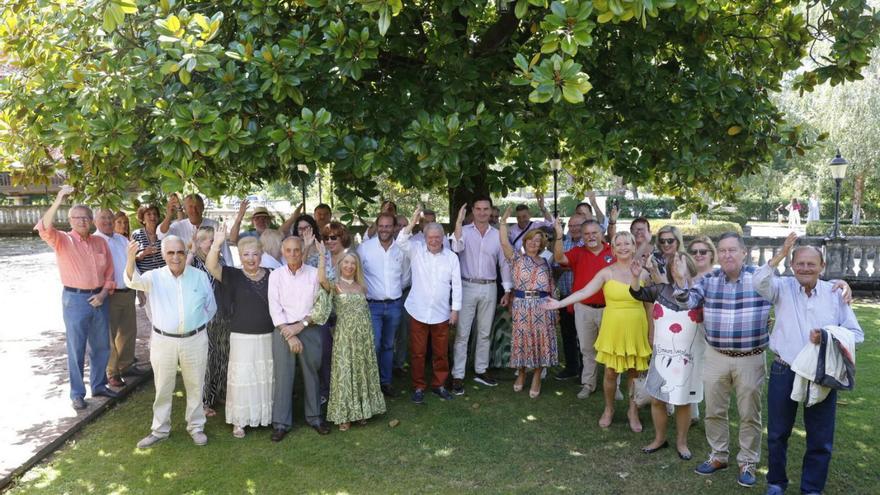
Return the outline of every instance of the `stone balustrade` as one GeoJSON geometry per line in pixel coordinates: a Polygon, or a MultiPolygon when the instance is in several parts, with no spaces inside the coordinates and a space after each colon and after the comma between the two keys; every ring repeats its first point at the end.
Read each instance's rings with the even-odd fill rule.
{"type": "MultiPolygon", "coordinates": [[[[34,227],[49,207],[48,205],[30,205],[26,206],[4,206],[0,207],[0,234],[5,235],[22,235],[31,233],[34,227]]],[[[68,228],[69,226],[67,219],[69,206],[63,204],[57,211],[54,221],[55,228],[68,228]]]]}

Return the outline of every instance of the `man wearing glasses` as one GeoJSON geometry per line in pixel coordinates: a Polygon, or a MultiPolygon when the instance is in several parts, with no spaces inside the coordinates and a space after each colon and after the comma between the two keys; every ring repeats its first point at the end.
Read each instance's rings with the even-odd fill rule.
{"type": "Polygon", "coordinates": [[[110,355],[108,294],[115,287],[113,262],[107,242],[102,238],[91,235],[93,213],[87,206],[79,205],[72,206],[67,214],[71,232],[59,231],[52,225],[57,211],[65,197],[74,191],[73,187],[64,184],[58,193],[52,205],[35,227],[42,239],[55,251],[62,284],[63,318],[65,324],[69,379],[71,388],[70,396],[74,410],[83,410],[88,406],[85,400],[84,367],[86,346],[89,346],[90,384],[93,396],[118,397],[117,393],[108,388],[106,370],[110,355]]]}
{"type": "Polygon", "coordinates": [[[172,401],[178,366],[180,367],[186,393],[185,417],[188,431],[195,445],[205,445],[208,439],[204,432],[206,418],[202,403],[208,353],[208,339],[206,327],[213,317],[217,308],[211,284],[205,272],[186,264],[186,249],[182,239],[170,234],[163,239],[160,249],[167,266],[140,274],[134,268],[139,245],[135,240],[129,243],[124,277],[127,287],[146,292],[152,311],[153,334],[150,343],[150,361],[153,369],[156,395],[153,405],[152,432],[136,444],[139,449],[147,448],[167,438],[170,434],[172,401]]]}

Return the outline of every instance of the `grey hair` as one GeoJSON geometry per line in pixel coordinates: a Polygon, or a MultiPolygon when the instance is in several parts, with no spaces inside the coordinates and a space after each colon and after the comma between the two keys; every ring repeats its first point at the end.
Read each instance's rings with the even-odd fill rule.
{"type": "Polygon", "coordinates": [[[791,254],[791,262],[793,263],[797,256],[799,252],[806,250],[811,250],[818,254],[821,263],[824,267],[825,262],[823,252],[818,247],[810,245],[801,245],[794,248],[791,254]]]}
{"type": "Polygon", "coordinates": [[[74,210],[78,210],[77,209],[85,211],[90,220],[94,218],[92,209],[87,206],[83,204],[76,204],[71,207],[68,211],[68,217],[69,219],[74,210]]]}
{"type": "Polygon", "coordinates": [[[445,235],[445,231],[442,225],[436,222],[431,222],[426,225],[423,229],[424,234],[427,235],[427,234],[429,230],[439,230],[441,234],[441,235],[445,235]]]}
{"type": "Polygon", "coordinates": [[[179,237],[175,235],[169,235],[162,239],[161,246],[162,252],[164,253],[169,242],[180,242],[184,247],[184,251],[186,251],[186,243],[179,237]]]}
{"type": "Polygon", "coordinates": [[[285,243],[286,244],[289,242],[295,242],[299,243],[301,248],[304,247],[304,243],[302,238],[297,236],[287,236],[282,242],[282,247],[285,243]]]}

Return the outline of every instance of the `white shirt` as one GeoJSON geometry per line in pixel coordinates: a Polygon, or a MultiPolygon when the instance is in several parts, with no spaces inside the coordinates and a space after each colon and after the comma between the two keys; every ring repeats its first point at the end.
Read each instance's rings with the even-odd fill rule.
{"type": "Polygon", "coordinates": [[[191,266],[185,266],[184,272],[178,277],[174,276],[169,268],[165,266],[140,274],[135,270],[131,279],[125,276],[125,284],[130,288],[146,292],[149,299],[153,326],[163,332],[183,334],[196,329],[207,323],[213,318],[217,308],[211,284],[204,272],[191,266]]]}
{"type": "Polygon", "coordinates": [[[370,239],[358,246],[357,252],[361,259],[367,287],[367,298],[373,300],[397,299],[402,296],[405,265],[405,256],[394,242],[387,250],[382,247],[377,236],[370,239]]]}
{"type": "Polygon", "coordinates": [[[111,252],[112,260],[114,268],[114,279],[117,288],[125,288],[124,274],[127,261],[127,248],[129,241],[123,236],[114,232],[111,237],[97,230],[94,234],[106,240],[111,252]]]}
{"type": "MultiPolygon", "coordinates": [[[[170,226],[168,232],[162,233],[160,227],[156,230],[158,239],[162,240],[169,235],[174,235],[181,238],[185,245],[189,245],[193,240],[195,234],[200,227],[207,227],[218,228],[218,222],[204,217],[200,225],[193,225],[188,219],[184,218],[173,222],[170,226]]],[[[221,254],[225,262],[229,266],[234,266],[234,261],[228,244],[225,242],[221,248],[221,254]]]]}
{"type": "Polygon", "coordinates": [[[450,310],[457,311],[461,310],[461,278],[458,258],[452,251],[445,249],[436,254],[430,252],[425,243],[413,242],[405,231],[400,231],[396,244],[411,261],[412,273],[412,287],[404,306],[411,317],[422,323],[435,324],[449,320],[450,310]]]}
{"type": "Polygon", "coordinates": [[[263,251],[261,259],[260,267],[266,268],[270,270],[273,270],[282,266],[280,262],[269,254],[264,252],[263,251]]]}

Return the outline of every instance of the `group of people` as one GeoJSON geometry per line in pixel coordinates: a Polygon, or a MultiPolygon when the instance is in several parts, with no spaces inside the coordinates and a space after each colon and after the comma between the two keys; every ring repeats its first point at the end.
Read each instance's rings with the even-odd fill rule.
{"type": "MultiPolygon", "coordinates": [[[[86,342],[90,349],[92,395],[114,396],[126,373],[143,373],[133,362],[133,334],[120,330],[132,323],[136,291],[143,292],[152,329],[150,356],[156,387],[151,433],[137,444],[145,449],[170,436],[171,398],[179,365],[186,389],[186,427],[196,446],[207,443],[203,425],[221,403],[234,437],[244,437],[248,427],[272,426],[271,441],[281,441],[293,426],[293,390],[297,363],[302,373],[304,421],[322,435],[330,432],[329,421],[343,431],[386,411],[386,399],[396,397],[391,378],[401,374],[408,358],[412,403],[425,404],[430,379],[430,392],[444,402],[466,393],[464,378],[472,360],[474,382],[489,388],[499,384],[489,372],[492,326],[498,306],[511,308],[510,367],[516,372],[512,389],[538,399],[546,370],[559,364],[560,346],[565,366],[555,378],[580,380],[579,399],[588,399],[598,388],[599,364],[603,365],[601,429],[612,426],[622,376],[628,385],[627,420],[630,430],[641,433],[638,394],[648,395],[655,435],[641,451],[652,455],[668,447],[668,415],[674,415],[677,457],[689,461],[688,428],[699,416],[698,404],[705,399],[705,428],[711,455],[695,471],[706,476],[729,466],[729,398],[735,393],[740,423],[737,483],[753,487],[761,448],[761,414],[767,346],[774,352],[768,396],[769,493],[782,493],[787,485],[785,452],[798,406],[796,364],[802,355],[832,341],[854,345],[864,338],[850,306],[849,286],[818,279],[825,265],[821,252],[788,236],[782,250],[762,267],[747,266],[744,239],[734,232],[721,235],[717,249],[711,239],[700,235],[686,244],[677,228],[665,225],[654,239],[647,218],[633,219],[629,231],[616,231],[618,211],[613,206],[605,217],[592,195],[569,217],[567,234],[538,198],[545,220],[534,222],[526,205],[515,207],[517,223],[507,226],[511,208],[501,213],[487,196],[461,206],[448,234],[431,211],[417,209],[409,220],[387,201],[359,245],[324,203],[306,215],[301,205],[277,230],[267,209],[257,206],[250,215],[252,230],[240,230],[250,204],[243,200],[229,234],[225,225],[205,217],[201,196],[171,197],[161,223],[157,206],[141,206],[136,217],[142,226],[128,238],[113,232],[113,212],[99,210],[94,222],[99,232],[91,236],[92,211],[81,204],[69,208],[70,233],[53,229],[52,218],[72,188],[64,186],[36,229],[57,254],[62,281],[73,407],[86,408],[83,365],[86,342]],[[777,264],[790,255],[794,277],[777,277],[777,264]],[[768,327],[771,306],[778,316],[772,333],[768,327]],[[238,246],[237,266],[228,245],[238,246]],[[471,332],[476,342],[469,357],[471,332]]],[[[836,391],[832,389],[819,404],[804,409],[808,446],[800,489],[820,493],[827,477],[833,438],[836,391]]]]}
{"type": "Polygon", "coordinates": [[[787,221],[790,229],[796,229],[801,227],[802,211],[806,210],[807,215],[806,220],[807,223],[820,221],[820,204],[816,193],[810,195],[806,208],[797,198],[793,197],[790,201],[788,205],[780,204],[773,210],[777,213],[777,221],[780,225],[787,221]]]}

